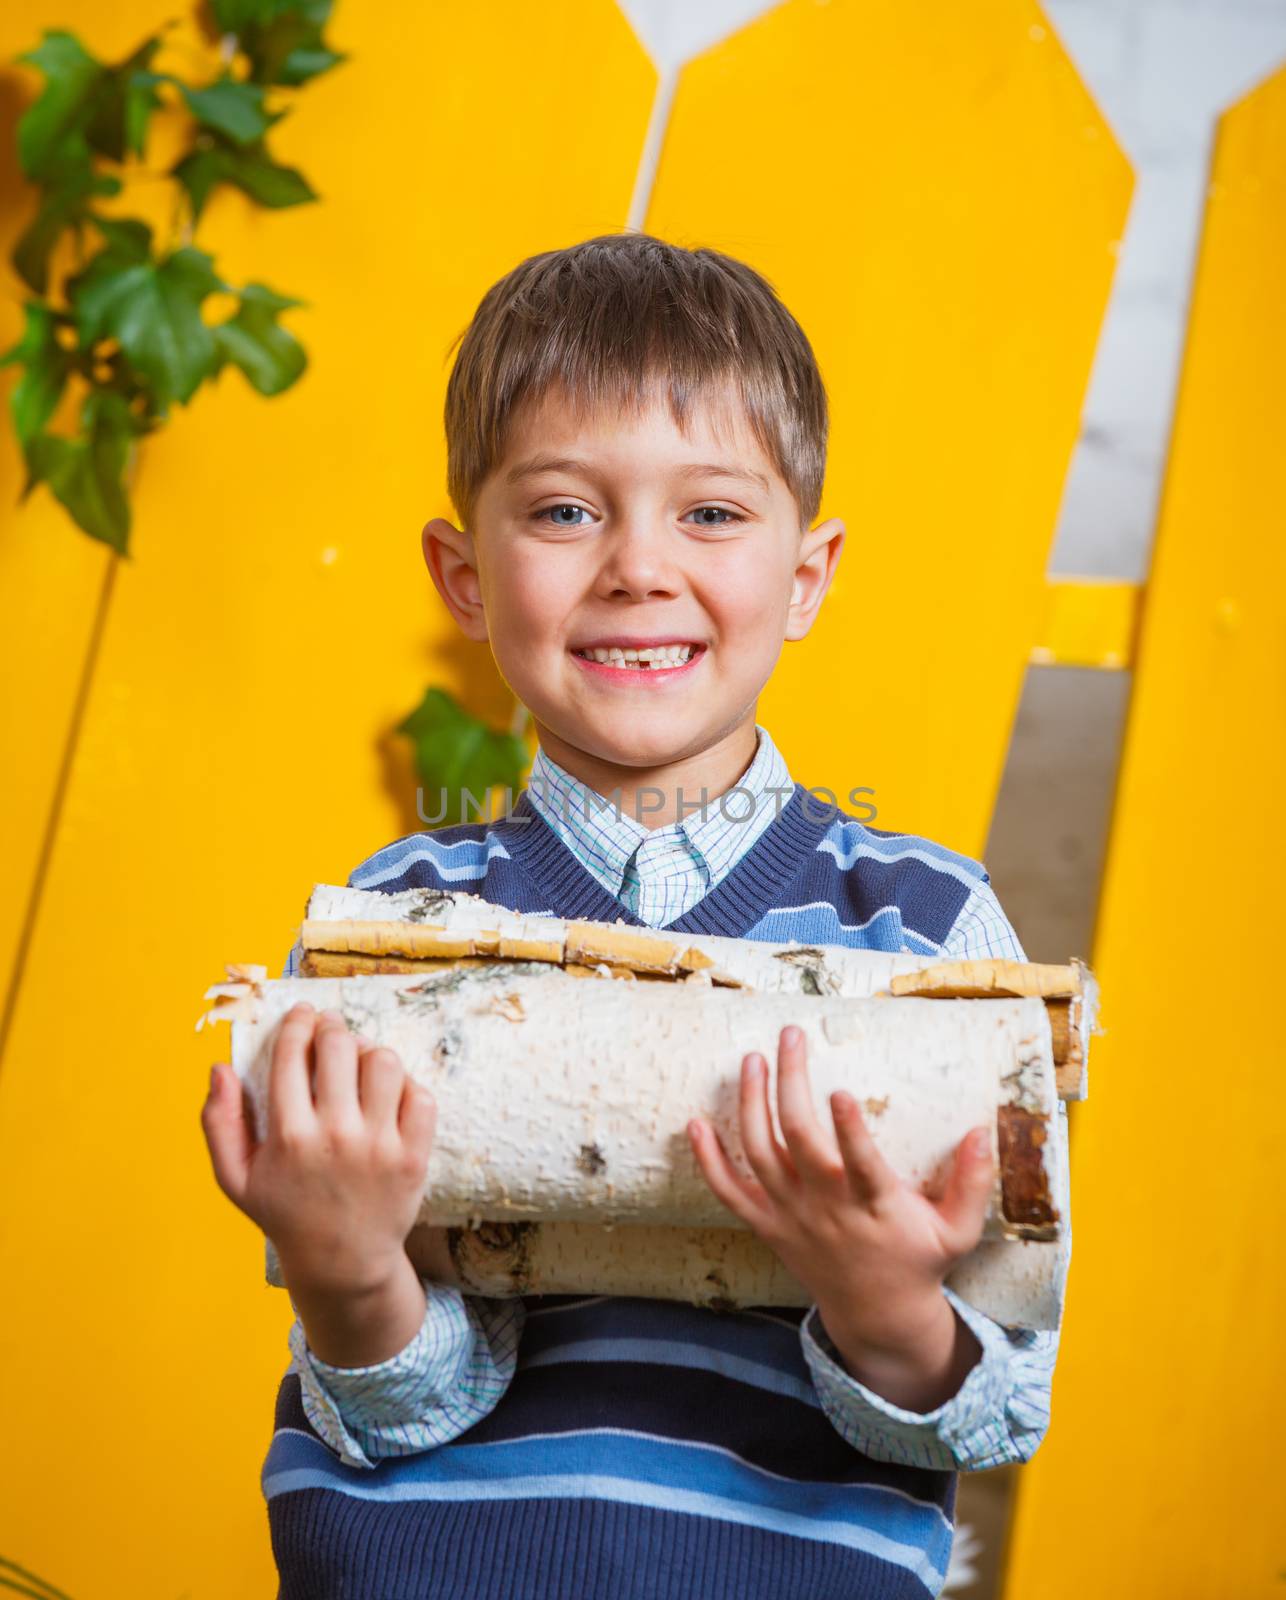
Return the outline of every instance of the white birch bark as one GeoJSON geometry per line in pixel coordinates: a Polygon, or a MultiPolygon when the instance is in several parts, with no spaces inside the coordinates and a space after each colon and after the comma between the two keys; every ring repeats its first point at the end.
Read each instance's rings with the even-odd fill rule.
{"type": "Polygon", "coordinates": [[[305,947],[331,951],[371,948],[368,928],[348,942],[335,934],[347,923],[384,924],[376,943],[386,953],[417,957],[492,956],[594,964],[683,977],[696,973],[717,984],[766,993],[797,993],[858,998],[887,994],[906,996],[941,994],[996,997],[1032,995],[1069,1002],[1070,1058],[1059,1065],[1059,1091],[1064,1099],[1086,1098],[1089,1037],[1098,1025],[1098,988],[1092,972],[1080,961],[1057,965],[1003,961],[963,961],[829,945],[813,946],[696,934],[685,934],[513,912],[470,893],[420,889],[391,894],[318,884],[311,895],[301,933],[305,947]]]}
{"type": "MultiPolygon", "coordinates": [[[[758,1048],[775,1071],[776,1034],[787,1019],[805,1027],[815,1104],[825,1125],[829,1089],[843,1084],[863,1100],[875,1141],[899,1174],[916,1183],[943,1169],[961,1135],[1009,1102],[1039,1112],[1051,1133],[1058,1115],[1052,1096],[1084,1097],[1089,1035],[1097,1027],[1097,985],[1084,964],[956,963],[898,953],[688,935],[515,913],[471,895],[418,889],[394,896],[319,884],[302,931],[305,947],[321,951],[374,950],[415,959],[466,957],[485,964],[396,976],[268,981],[263,967],[228,967],[234,982],[212,988],[210,1020],[234,1020],[233,1056],[264,1127],[263,1083],[275,1024],[297,998],[339,1007],[356,1028],[392,1046],[439,1101],[439,1126],[422,1213],[426,1223],[453,1225],[454,1256],[465,1289],[478,1294],[599,1293],[654,1295],[722,1306],[807,1304],[807,1296],[771,1252],[714,1200],[695,1166],[683,1127],[694,1110],[710,1115],[745,1170],[734,1120],[740,1055],[758,1048]],[[1052,1064],[1048,1019],[1040,995],[1070,1005],[1070,1056],[1052,1064]],[[671,978],[673,982],[585,983],[570,973],[671,978]],[[799,1012],[798,995],[841,1004],[799,1012]],[[986,996],[983,1002],[917,998],[933,994],[986,996]]],[[[1056,1326],[1070,1247],[1069,1185],[1060,1138],[1050,1137],[1040,1149],[1044,1174],[1060,1223],[1023,1239],[1000,1215],[998,1182],[983,1241],[946,1279],[968,1302],[1011,1327],[1056,1326]]],[[[268,1243],[268,1281],[281,1281],[268,1243]]]]}
{"type": "MultiPolygon", "coordinates": [[[[419,975],[261,981],[233,1030],[232,1062],[250,1092],[261,1137],[266,1131],[266,1079],[280,1018],[299,1000],[341,1011],[352,1029],[396,1050],[409,1074],[431,1090],[438,1104],[437,1130],[422,1214],[440,1224],[527,1220],[718,1226],[730,1218],[701,1176],[684,1130],[691,1115],[705,1115],[718,1127],[733,1160],[748,1173],[736,1122],[740,1059],[753,1049],[766,1055],[775,1126],[775,1058],[779,1029],[792,1021],[804,1028],[814,1106],[825,1127],[832,1090],[845,1087],[862,1103],[873,1139],[898,1176],[918,1186],[941,1179],[961,1138],[975,1125],[991,1127],[998,1175],[986,1236],[1044,1236],[1057,1230],[1006,1222],[1000,1207],[998,1111],[1011,1104],[1048,1119],[1058,1113],[1048,1018],[1039,999],[976,1001],[909,999],[801,999],[705,986],[585,982],[543,963],[502,963],[419,975]]],[[[1055,1141],[1046,1139],[1042,1152],[1049,1181],[1055,1141]]]]}
{"type": "MultiPolygon", "coordinates": [[[[726,1228],[601,1227],[579,1223],[543,1223],[461,1230],[453,1240],[452,1255],[463,1288],[482,1297],[505,1298],[525,1293],[613,1294],[679,1299],[722,1309],[751,1306],[807,1306],[812,1297],[764,1243],[748,1231],[726,1228]]],[[[1013,1327],[1044,1328],[1058,1327],[1068,1256],[1064,1237],[1054,1242],[1026,1240],[985,1240],[950,1271],[945,1281],[957,1294],[992,1318],[1013,1327]]],[[[416,1261],[414,1236],[407,1249],[416,1261]]]]}
{"type": "MultiPolygon", "coordinates": [[[[510,1298],[530,1294],[602,1294],[678,1300],[722,1309],[758,1306],[807,1306],[812,1297],[759,1238],[743,1229],[598,1225],[572,1222],[541,1222],[451,1230],[453,1260],[461,1288],[483,1298],[510,1298]]],[[[1037,1329],[1058,1327],[1070,1254],[1070,1233],[1064,1232],[1057,1241],[984,1240],[946,1275],[946,1283],[967,1302],[1007,1326],[1037,1329]]],[[[417,1228],[407,1240],[408,1254],[425,1277],[434,1278],[426,1253],[420,1254],[417,1228]]],[[[274,1286],[285,1287],[272,1246],[268,1242],[266,1278],[274,1286]]]]}

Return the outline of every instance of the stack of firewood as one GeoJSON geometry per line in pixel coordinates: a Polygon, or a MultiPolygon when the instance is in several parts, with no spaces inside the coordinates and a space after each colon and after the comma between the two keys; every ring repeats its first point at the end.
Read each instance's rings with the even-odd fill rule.
{"type": "Polygon", "coordinates": [[[420,1226],[448,1226],[455,1270],[468,1291],[485,1295],[561,1292],[644,1294],[729,1306],[808,1303],[774,1255],[721,1206],[701,1176],[684,1130],[692,1114],[707,1115],[746,1171],[735,1120],[740,1060],[756,1049],[774,1066],[779,1029],[793,1021],[805,1030],[810,1085],[825,1126],[829,1093],[843,1086],[857,1097],[879,1151],[903,1180],[928,1188],[942,1179],[959,1139],[980,1123],[995,1129],[996,1186],[982,1241],[946,1281],[969,1302],[1010,1326],[1052,1326],[1070,1251],[1066,1149],[1059,1100],[1085,1098],[1089,1037],[1096,1024],[1096,985],[1084,963],[961,962],[864,950],[690,935],[516,913],[467,894],[418,889],[395,895],[318,885],[301,928],[302,977],[270,980],[262,967],[228,966],[229,982],[209,989],[209,1019],[233,1021],[232,1059],[265,1131],[265,1079],[278,1022],[299,999],[340,1010],[354,1030],[397,1050],[408,1072],[431,1089],[440,1108],[420,1226]]]}

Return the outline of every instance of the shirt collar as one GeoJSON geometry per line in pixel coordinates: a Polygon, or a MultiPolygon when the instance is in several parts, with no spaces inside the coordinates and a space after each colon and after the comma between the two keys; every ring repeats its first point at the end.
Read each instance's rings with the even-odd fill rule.
{"type": "MultiPolygon", "coordinates": [[[[526,787],[531,804],[572,851],[614,895],[619,893],[628,867],[645,840],[663,841],[685,851],[693,864],[701,868],[711,889],[734,866],[790,799],[794,786],[785,761],[765,727],[756,723],[757,751],[745,773],[721,796],[682,793],[684,816],[666,827],[649,829],[615,802],[582,784],[538,747],[526,787]]],[[[662,861],[669,852],[653,849],[644,857],[662,861]]]]}

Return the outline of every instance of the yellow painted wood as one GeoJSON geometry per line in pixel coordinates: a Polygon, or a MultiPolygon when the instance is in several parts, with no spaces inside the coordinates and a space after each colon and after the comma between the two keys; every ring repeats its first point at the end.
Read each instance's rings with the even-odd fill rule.
{"type": "Polygon", "coordinates": [[[1286,810],[1286,547],[1280,534],[1286,467],[1280,439],[1286,408],[1286,323],[1280,311],[1286,273],[1286,72],[1280,72],[1227,113],[1220,124],[1172,447],[1145,613],[1094,955],[1103,986],[1106,1033],[1096,1044],[1091,1099],[1072,1110],[1074,1233],[1066,1319],[1048,1438],[1021,1477],[1006,1600],[1074,1600],[1099,1592],[1145,1600],[1268,1599],[1282,1594],[1286,1568],[1282,1452],[1286,1412],[1280,1341],[1286,1320],[1286,1199],[1280,1150],[1286,1093],[1275,957],[1286,879],[1281,839],[1286,810]]]}
{"type": "Polygon", "coordinates": [[[1030,657],[1032,665],[1085,667],[1107,670],[1127,669],[1133,660],[1138,617],[1143,590],[1140,585],[1124,581],[1080,577],[1051,580],[1046,587],[1044,613],[1030,657]]]}
{"type": "MultiPolygon", "coordinates": [[[[287,1353],[288,1301],[263,1284],[262,1240],[215,1189],[197,1120],[209,1066],[227,1036],[192,1033],[204,989],[232,958],[282,964],[309,890],[419,823],[402,808],[400,743],[386,732],[437,681],[502,721],[511,702],[485,651],[460,643],[422,565],[418,534],[429,516],[448,513],[442,426],[448,347],[491,282],[525,255],[623,226],[655,88],[655,72],[611,0],[337,7],[333,36],[352,60],[306,89],[273,137],[281,159],[304,168],[323,198],[319,205],[269,214],[222,194],[198,237],[233,280],[260,279],[311,302],[288,320],[308,345],[313,368],[287,396],[265,402],[231,371],[150,445],[139,476],[135,561],[120,570],[0,1086],[0,1355],[6,1447],[0,1462],[0,1551],[82,1600],[119,1596],[219,1600],[274,1592],[259,1475],[287,1353]]],[[[113,31],[90,0],[33,0],[5,22],[5,48],[35,41],[42,25],[73,25],[98,44],[113,31]]],[[[118,53],[166,16],[163,6],[128,0],[118,53]]],[[[61,581],[56,569],[41,573],[40,604],[55,609],[61,581]]]]}
{"type": "MultiPolygon", "coordinates": [[[[16,366],[0,370],[0,601],[4,609],[0,632],[0,740],[0,833],[6,845],[0,853],[0,1010],[2,1014],[64,758],[71,723],[110,558],[108,552],[72,527],[60,507],[40,493],[19,507],[18,497],[25,475],[9,416],[9,397],[19,376],[16,366]]],[[[92,30],[105,56],[123,57],[140,36],[144,16],[156,8],[138,1],[108,10],[90,0],[72,0],[60,7],[0,6],[0,92],[4,94],[6,135],[42,79],[33,70],[12,65],[14,56],[37,43],[44,25],[92,30]]],[[[11,148],[0,163],[0,349],[9,349],[21,332],[26,289],[9,265],[12,248],[34,214],[36,191],[23,181],[11,148]]]]}
{"type": "Polygon", "coordinates": [[[824,515],[846,520],[847,542],[831,596],[807,642],[787,647],[760,706],[800,780],[845,793],[857,785],[874,786],[879,825],[924,833],[975,855],[983,849],[1028,659],[1038,634],[1049,546],[1132,185],[1131,170],[1042,12],[1029,0],[872,5],[865,0],[789,0],[683,69],[648,216],[649,229],[688,245],[710,245],[746,259],[772,281],[813,341],[833,405],[824,515]]]}
{"type": "Polygon", "coordinates": [[[21,458],[5,413],[0,423],[0,551],[0,593],[4,619],[0,631],[0,793],[0,925],[0,1018],[6,1005],[65,756],[67,742],[111,555],[66,525],[61,508],[46,503],[16,517],[6,492],[21,483],[21,458]]]}
{"type": "MultiPolygon", "coordinates": [[[[0,1018],[14,982],[23,939],[38,905],[38,883],[47,842],[55,831],[59,789],[76,735],[77,709],[93,671],[96,630],[111,603],[113,555],[82,533],[43,487],[19,502],[25,472],[10,420],[9,399],[21,372],[13,365],[0,371],[0,596],[5,598],[0,633],[0,771],[11,778],[0,787],[0,827],[7,847],[0,854],[0,1018]]],[[[11,7],[0,11],[0,87],[17,115],[40,90],[44,76],[13,59],[37,43],[45,27],[71,29],[101,60],[120,61],[160,24],[152,0],[134,0],[107,10],[89,0],[70,0],[61,8],[11,7]]],[[[10,267],[11,249],[34,215],[39,192],[23,180],[15,160],[7,158],[0,170],[0,348],[9,349],[22,331],[24,302],[33,294],[10,267]]],[[[119,196],[95,202],[103,214],[140,216],[154,228],[156,239],[176,242],[168,187],[144,176],[119,196]]],[[[154,64],[157,70],[190,74],[194,64],[212,59],[192,19],[178,18],[154,64]]],[[[171,110],[157,111],[148,153],[148,171],[160,173],[177,160],[186,119],[171,110]]],[[[73,432],[82,394],[70,386],[49,425],[57,432],[73,432]]],[[[80,264],[70,240],[65,240],[51,261],[51,287],[80,264]]],[[[219,316],[231,302],[210,301],[219,316]]]]}

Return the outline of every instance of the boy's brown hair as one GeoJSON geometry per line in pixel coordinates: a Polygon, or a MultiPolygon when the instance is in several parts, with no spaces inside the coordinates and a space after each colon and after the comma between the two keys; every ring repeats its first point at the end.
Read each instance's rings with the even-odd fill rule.
{"type": "Polygon", "coordinates": [[[795,497],[803,529],[818,515],[825,469],[829,410],[825,390],[808,338],[766,279],[743,262],[709,248],[681,248],[646,233],[607,234],[526,258],[487,291],[467,328],[451,343],[461,345],[448,382],[445,409],[448,490],[463,527],[471,528],[480,486],[504,456],[507,431],[518,408],[560,385],[577,414],[592,414],[601,408],[637,412],[657,384],[667,389],[672,413],[681,432],[693,401],[707,398],[718,406],[737,398],[757,441],[795,497]]]}

